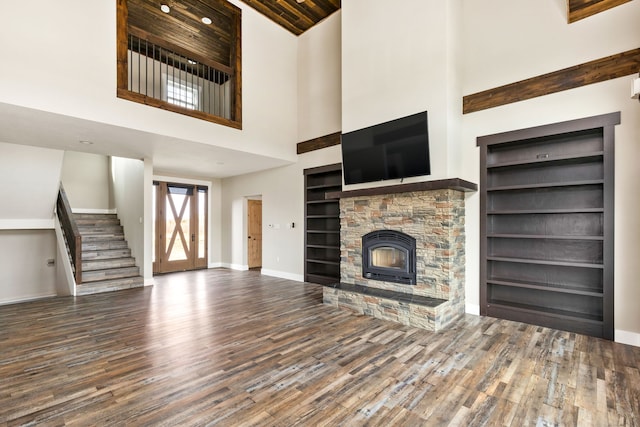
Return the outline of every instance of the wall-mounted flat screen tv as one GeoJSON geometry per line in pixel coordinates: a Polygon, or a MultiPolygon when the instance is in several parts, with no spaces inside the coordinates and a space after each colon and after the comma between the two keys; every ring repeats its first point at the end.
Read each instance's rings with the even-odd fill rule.
{"type": "Polygon", "coordinates": [[[342,164],[345,184],[353,184],[427,175],[431,173],[430,168],[427,111],[419,113],[351,132],[341,134],[342,164]]]}

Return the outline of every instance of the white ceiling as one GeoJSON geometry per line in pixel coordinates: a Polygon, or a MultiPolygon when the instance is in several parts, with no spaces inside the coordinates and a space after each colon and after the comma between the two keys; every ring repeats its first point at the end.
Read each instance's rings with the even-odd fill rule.
{"type": "Polygon", "coordinates": [[[137,159],[152,159],[154,174],[174,175],[188,177],[213,178],[224,178],[279,167],[290,163],[285,160],[238,151],[195,142],[111,125],[8,104],[0,103],[0,142],[34,146],[70,151],[74,151],[137,159]],[[91,145],[83,144],[79,141],[92,141],[91,145]]]}

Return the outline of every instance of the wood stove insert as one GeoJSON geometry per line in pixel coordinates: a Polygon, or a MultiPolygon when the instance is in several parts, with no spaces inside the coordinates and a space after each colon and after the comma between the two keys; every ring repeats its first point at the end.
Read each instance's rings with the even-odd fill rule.
{"type": "Polygon", "coordinates": [[[391,230],[377,230],[366,234],[362,237],[363,269],[363,278],[412,285],[416,285],[416,239],[402,232],[391,230]]]}

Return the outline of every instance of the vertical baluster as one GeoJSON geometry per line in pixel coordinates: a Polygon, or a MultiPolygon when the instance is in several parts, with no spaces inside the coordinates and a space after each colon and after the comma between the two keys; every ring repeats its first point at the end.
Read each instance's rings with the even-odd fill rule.
{"type": "Polygon", "coordinates": [[[217,92],[216,99],[217,115],[221,117],[224,117],[224,111],[222,107],[221,109],[221,104],[222,94],[221,92],[222,86],[220,85],[221,73],[220,71],[216,69],[216,79],[217,88],[216,86],[217,92]]]}
{"type": "Polygon", "coordinates": [[[172,74],[172,78],[171,93],[167,95],[174,98],[175,92],[175,57],[173,53],[174,52],[170,52],[172,53],[171,57],[172,61],[172,69],[171,67],[172,74]]]}
{"type": "Polygon", "coordinates": [[[163,65],[163,50],[161,46],[159,46],[159,99],[161,100],[163,99],[162,95],[163,91],[162,67],[163,65]]]}
{"type": "Polygon", "coordinates": [[[148,46],[149,42],[145,40],[145,62],[144,60],[145,66],[144,80],[145,84],[145,96],[149,95],[148,94],[148,65],[149,57],[148,46]]]}
{"type": "Polygon", "coordinates": [[[222,102],[223,106],[222,115],[225,118],[230,118],[228,117],[227,98],[227,89],[228,75],[226,72],[222,72],[223,81],[224,81],[223,85],[221,86],[223,90],[222,95],[222,102]]]}
{"type": "Polygon", "coordinates": [[[152,68],[152,77],[151,81],[152,87],[152,98],[157,99],[155,95],[156,77],[155,73],[156,65],[156,45],[152,43],[152,62],[151,60],[152,68]]]}
{"type": "Polygon", "coordinates": [[[141,93],[141,76],[140,78],[141,70],[141,55],[140,50],[141,52],[140,43],[140,39],[138,36],[138,70],[137,74],[138,80],[138,88],[137,92],[140,93],[141,93]]]}
{"type": "Polygon", "coordinates": [[[212,98],[211,92],[212,84],[211,73],[211,69],[208,65],[206,69],[207,71],[207,88],[208,98],[207,111],[210,115],[212,112],[211,104],[212,98]]]}
{"type": "Polygon", "coordinates": [[[128,36],[129,39],[128,44],[129,49],[128,50],[128,64],[127,62],[128,70],[128,87],[127,89],[131,91],[132,90],[133,78],[133,37],[130,33],[128,36]]]}

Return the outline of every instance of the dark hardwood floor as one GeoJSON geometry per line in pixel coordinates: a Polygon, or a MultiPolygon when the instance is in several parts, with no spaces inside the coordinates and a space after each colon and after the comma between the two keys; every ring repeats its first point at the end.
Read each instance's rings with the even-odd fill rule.
{"type": "Polygon", "coordinates": [[[520,323],[468,315],[447,332],[435,333],[344,312],[321,304],[322,287],[267,277],[253,271],[244,272],[216,269],[159,276],[154,287],[79,297],[64,297],[0,307],[0,425],[97,425],[257,425],[280,426],[302,425],[511,426],[603,426],[607,425],[640,426],[640,348],[520,323]]]}

